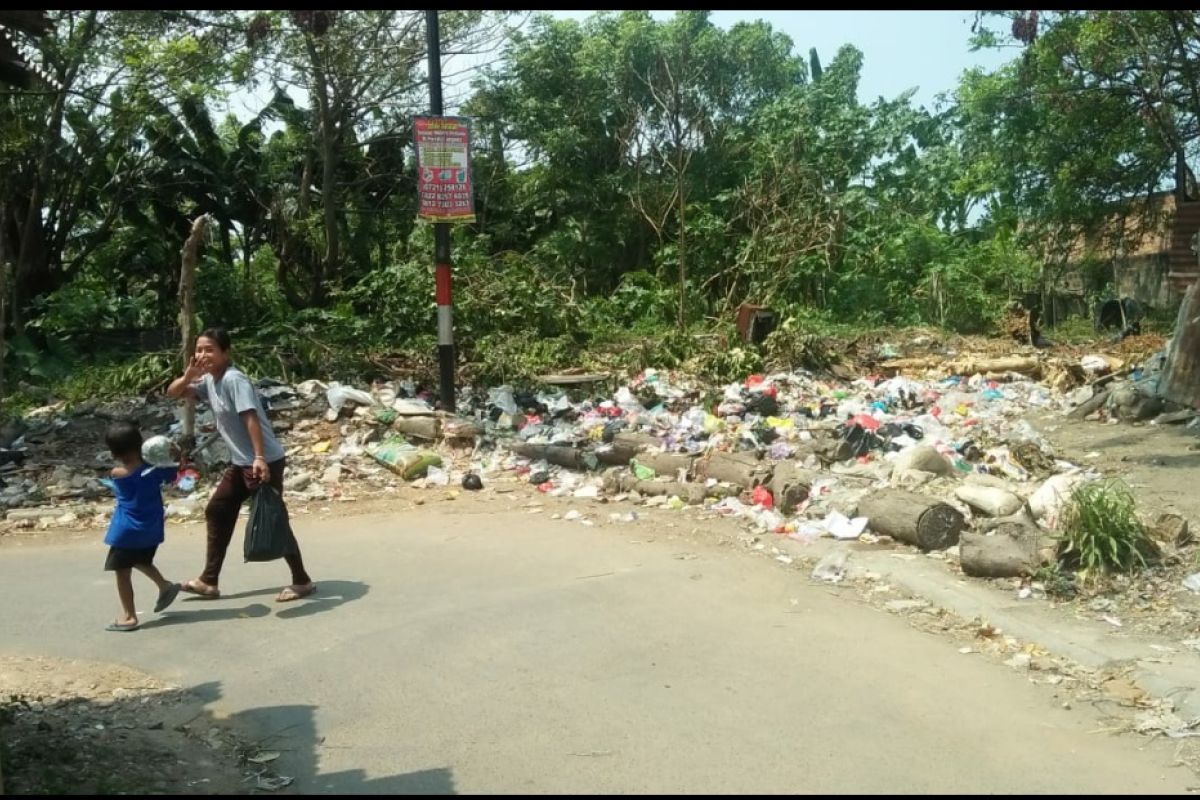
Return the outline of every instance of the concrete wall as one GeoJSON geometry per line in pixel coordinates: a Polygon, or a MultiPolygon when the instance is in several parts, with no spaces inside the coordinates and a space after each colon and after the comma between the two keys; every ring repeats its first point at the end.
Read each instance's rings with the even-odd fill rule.
{"type": "Polygon", "coordinates": [[[1130,256],[1123,257],[1113,263],[1114,281],[1121,296],[1132,297],[1148,309],[1174,311],[1182,300],[1182,293],[1168,279],[1168,260],[1166,252],[1161,254],[1130,256]]]}

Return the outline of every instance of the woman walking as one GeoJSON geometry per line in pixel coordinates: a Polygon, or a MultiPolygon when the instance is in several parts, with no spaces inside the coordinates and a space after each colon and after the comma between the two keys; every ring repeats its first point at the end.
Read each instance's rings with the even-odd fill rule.
{"type": "MultiPolygon", "coordinates": [[[[206,508],[207,542],[205,567],[199,578],[181,584],[182,591],[208,598],[218,598],[220,594],[218,586],[221,568],[235,529],[241,506],[262,483],[269,484],[282,494],[286,460],[284,451],[275,436],[254,386],[245,374],[231,363],[231,338],[223,328],[209,328],[198,337],[194,356],[184,374],[173,382],[167,390],[168,396],[178,399],[190,397],[208,402],[212,408],[218,432],[230,450],[232,464],[225,472],[206,508]]],[[[316,588],[304,568],[298,544],[284,557],[291,570],[292,582],[275,598],[279,602],[297,600],[315,592],[316,588]]]]}

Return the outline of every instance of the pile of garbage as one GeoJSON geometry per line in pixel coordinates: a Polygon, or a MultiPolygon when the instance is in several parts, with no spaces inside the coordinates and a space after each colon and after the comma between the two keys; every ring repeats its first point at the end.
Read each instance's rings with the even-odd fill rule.
{"type": "MultiPolygon", "coordinates": [[[[1085,356],[1075,365],[1034,357],[899,358],[887,349],[869,375],[853,380],[826,378],[802,371],[749,376],[742,382],[716,388],[679,373],[647,370],[609,396],[573,396],[563,389],[520,390],[508,385],[461,393],[457,416],[436,411],[430,394],[409,381],[378,381],[364,388],[310,380],[294,385],[266,379],[257,386],[290,459],[285,493],[303,501],[340,501],[393,491],[400,485],[478,490],[502,482],[525,484],[548,496],[624,500],[735,517],[758,529],[805,540],[825,536],[841,539],[886,536],[928,550],[957,549],[965,572],[982,575],[1028,575],[1045,557],[1046,540],[1074,487],[1097,476],[1058,457],[1025,417],[1035,412],[1079,413],[1106,375],[1135,382],[1149,380],[1150,368],[1127,370],[1118,358],[1085,356]]],[[[181,410],[174,402],[138,400],[116,408],[47,406],[26,417],[22,431],[8,431],[0,442],[0,500],[9,520],[26,527],[102,521],[112,504],[102,480],[112,462],[102,447],[104,425],[113,417],[136,417],[146,435],[162,434],[178,440],[182,432],[181,410]]],[[[197,414],[196,472],[187,474],[168,502],[169,517],[198,516],[229,454],[214,429],[211,412],[202,405],[197,414]]]]}

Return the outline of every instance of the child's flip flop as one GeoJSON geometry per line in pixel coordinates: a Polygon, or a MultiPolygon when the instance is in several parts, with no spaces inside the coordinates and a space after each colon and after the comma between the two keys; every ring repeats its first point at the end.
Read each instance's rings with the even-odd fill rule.
{"type": "Polygon", "coordinates": [[[182,587],[176,582],[160,592],[157,602],[153,610],[157,613],[163,611],[172,604],[180,592],[182,587]]]}
{"type": "Polygon", "coordinates": [[[130,632],[138,630],[139,627],[139,623],[127,624],[122,624],[115,622],[111,622],[105,629],[106,631],[115,632],[130,632]]]}

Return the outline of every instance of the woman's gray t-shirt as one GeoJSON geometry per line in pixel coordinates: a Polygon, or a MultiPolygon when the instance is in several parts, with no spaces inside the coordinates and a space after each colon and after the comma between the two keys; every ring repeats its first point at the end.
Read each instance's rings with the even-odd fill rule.
{"type": "Polygon", "coordinates": [[[262,433],[265,460],[270,464],[285,457],[285,452],[275,436],[256,389],[247,376],[236,367],[230,366],[218,381],[210,374],[205,374],[201,380],[190,385],[197,399],[208,402],[213,412],[217,429],[229,448],[233,464],[240,467],[248,467],[253,464],[255,456],[253,444],[241,414],[252,410],[257,413],[262,433]]]}

